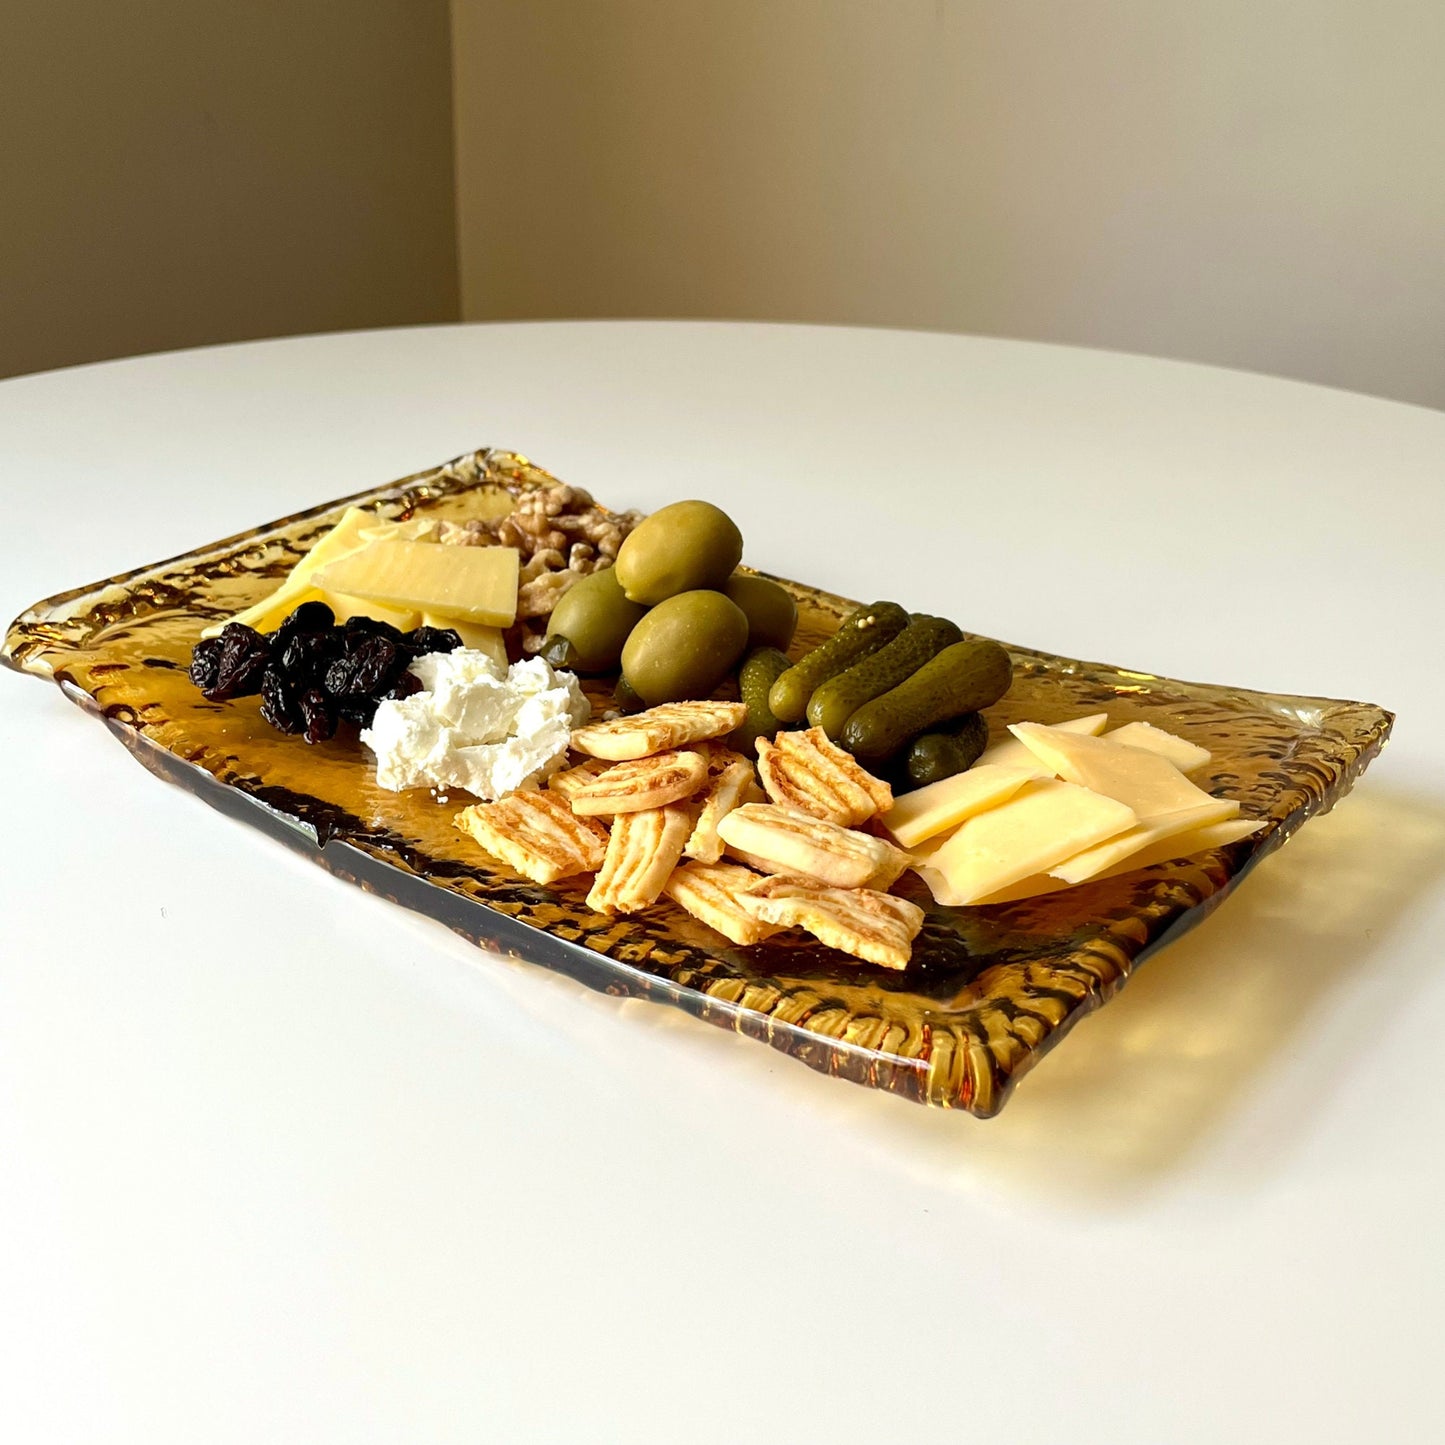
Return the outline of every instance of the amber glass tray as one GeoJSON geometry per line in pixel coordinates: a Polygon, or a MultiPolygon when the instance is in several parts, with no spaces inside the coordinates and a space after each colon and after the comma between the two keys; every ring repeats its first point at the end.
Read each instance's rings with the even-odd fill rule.
{"type": "MultiPolygon", "coordinates": [[[[937,907],[912,873],[899,887],[928,910],[911,965],[902,974],[858,963],[798,936],[738,949],[666,901],[644,914],[611,920],[585,907],[586,882],[541,887],[492,862],[451,825],[458,804],[381,790],[355,734],[313,747],[274,732],[259,719],[257,700],[209,704],[190,683],[184,670],[202,627],[262,598],[348,504],[370,506],[386,517],[463,515],[553,478],[517,454],[486,449],[397,482],[38,604],[11,625],[0,658],[14,669],[53,679],[71,699],[102,720],[144,766],[222,811],[275,836],[343,878],[437,919],[480,945],[560,971],[606,992],[665,1002],[769,1044],[817,1069],[929,1104],[994,1115],[1018,1079],[1076,1022],[1111,997],[1143,959],[1209,913],[1260,859],[1347,791],[1390,733],[1392,715],[1373,705],[1192,684],[1012,647],[1016,684],[989,718],[995,735],[1018,720],[1054,721],[1106,708],[1113,722],[1150,720],[1211,749],[1207,790],[1232,797],[1268,826],[1246,841],[1204,855],[1013,904],[967,909],[937,907]]],[[[795,652],[829,635],[852,603],[787,580],[802,614],[795,652]]]]}

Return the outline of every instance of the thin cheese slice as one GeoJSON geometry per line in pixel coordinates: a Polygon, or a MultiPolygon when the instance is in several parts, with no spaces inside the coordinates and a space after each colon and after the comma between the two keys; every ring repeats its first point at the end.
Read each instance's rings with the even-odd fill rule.
{"type": "Polygon", "coordinates": [[[975,900],[974,906],[987,906],[1015,901],[1065,890],[1071,886],[1048,874],[1035,874],[994,893],[975,900]]]}
{"type": "Polygon", "coordinates": [[[332,608],[338,624],[344,623],[352,617],[361,616],[384,622],[403,631],[410,631],[418,625],[420,618],[417,612],[390,608],[382,604],[333,592],[322,591],[318,589],[314,595],[332,608]]]}
{"type": "Polygon", "coordinates": [[[425,612],[421,619],[423,626],[454,630],[461,638],[463,647],[484,652],[503,669],[508,668],[508,656],[501,628],[485,626],[461,619],[447,617],[439,613],[425,612]]]}
{"type": "Polygon", "coordinates": [[[1193,772],[1211,761],[1212,754],[1206,749],[1148,723],[1140,721],[1127,724],[1113,730],[1105,735],[1107,741],[1133,746],[1158,754],[1173,763],[1183,773],[1193,772]]]}
{"type": "Polygon", "coordinates": [[[1026,765],[1018,768],[977,767],[921,788],[898,799],[890,811],[883,815],[881,822],[903,847],[911,848],[943,832],[968,818],[1005,801],[1029,781],[1047,776],[1040,767],[1026,765]]]}
{"type": "Polygon", "coordinates": [[[1239,841],[1261,830],[1266,824],[1257,820],[1237,818],[1207,825],[1151,845],[1101,873],[1094,875],[1096,879],[1110,878],[1159,863],[1186,858],[1239,841]]]}
{"type": "Polygon", "coordinates": [[[451,616],[489,626],[508,627],[516,620],[519,556],[516,549],[502,546],[452,547],[413,541],[377,541],[327,566],[315,575],[316,585],[392,606],[451,616]]]}
{"type": "Polygon", "coordinates": [[[347,509],[337,523],[317,541],[295,565],[277,589],[261,601],[230,618],[208,627],[202,635],[209,637],[218,634],[229,621],[239,622],[263,632],[272,631],[298,606],[319,596],[313,577],[319,569],[361,549],[365,544],[361,534],[366,528],[376,525],[376,518],[371,514],[355,507],[347,509]]]}
{"type": "Polygon", "coordinates": [[[965,906],[1035,874],[1044,873],[1065,859],[1134,825],[1137,817],[1128,806],[1075,785],[1050,779],[1030,782],[1006,802],[962,822],[926,862],[913,863],[940,904],[965,906]]]}
{"type": "Polygon", "coordinates": [[[1152,822],[1142,823],[1114,837],[1076,854],[1049,870],[1052,876],[1072,885],[1094,877],[1154,845],[1235,816],[1238,812],[1238,802],[1216,799],[1210,803],[1164,815],[1152,822]]]}
{"type": "Polygon", "coordinates": [[[1210,796],[1192,783],[1167,759],[1145,750],[1112,742],[1108,738],[1077,735],[1025,722],[1011,726],[1010,731],[1032,751],[1043,765],[1064,779],[1125,804],[1136,813],[1140,822],[1151,822],[1162,815],[1210,803],[1210,796]]]}
{"type": "MultiPolygon", "coordinates": [[[[1026,746],[1015,738],[1008,738],[992,745],[974,762],[973,769],[990,766],[1023,767],[1035,767],[1039,761],[1026,746]]],[[[1103,712],[1049,725],[1062,731],[1092,736],[1097,736],[1103,732],[1108,722],[1108,714],[1103,712]]]]}

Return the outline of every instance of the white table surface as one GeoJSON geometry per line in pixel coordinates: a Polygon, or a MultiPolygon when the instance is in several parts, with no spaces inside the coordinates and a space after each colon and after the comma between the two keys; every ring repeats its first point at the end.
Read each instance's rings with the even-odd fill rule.
{"type": "Polygon", "coordinates": [[[1215,917],[1157,958],[1038,1068],[993,1122],[937,1113],[812,1073],[781,1055],[657,1006],[615,1001],[531,967],[478,953],[431,923],[367,896],[151,777],[53,688],[0,675],[0,1323],[0,1438],[22,1442],[1003,1440],[1054,1445],[1435,1440],[1445,1281],[1445,987],[1440,939],[1445,927],[1445,414],[1272,379],[1112,354],[942,335],[743,325],[588,323],[415,329],[242,345],[90,367],[0,383],[0,612],[490,443],[512,447],[618,505],[707,496],[740,520],[751,562],[855,596],[891,596],[1015,642],[1190,678],[1378,701],[1400,713],[1394,742],[1347,800],[1268,861],[1215,917]]]}

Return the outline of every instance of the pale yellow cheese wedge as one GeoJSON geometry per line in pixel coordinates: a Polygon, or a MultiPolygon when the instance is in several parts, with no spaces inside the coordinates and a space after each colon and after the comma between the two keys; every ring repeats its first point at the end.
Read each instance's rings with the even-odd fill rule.
{"type": "Polygon", "coordinates": [[[968,818],[1005,801],[1029,781],[1047,776],[1041,767],[1028,765],[1018,768],[996,767],[975,767],[902,796],[880,821],[902,846],[912,848],[942,833],[968,818]]]}
{"type": "Polygon", "coordinates": [[[516,618],[519,565],[517,549],[499,546],[455,547],[415,541],[377,541],[321,569],[315,576],[316,585],[399,608],[430,612],[496,627],[510,626],[516,618]]]}
{"type": "Polygon", "coordinates": [[[1159,863],[1182,859],[1233,843],[1260,831],[1265,825],[1262,821],[1236,818],[1204,826],[1151,845],[1101,873],[1095,879],[1110,878],[1159,863]]]}
{"type": "Polygon", "coordinates": [[[421,618],[422,625],[456,631],[461,638],[463,647],[484,652],[503,669],[508,668],[508,657],[501,628],[485,626],[461,619],[448,617],[438,613],[424,612],[421,618]]]}
{"type": "Polygon", "coordinates": [[[372,519],[370,525],[362,529],[359,539],[364,543],[400,540],[412,541],[429,539],[439,524],[434,517],[416,516],[406,521],[390,521],[382,522],[372,519]]]}
{"type": "Polygon", "coordinates": [[[420,615],[416,612],[391,608],[379,603],[343,594],[317,589],[314,595],[332,608],[338,624],[344,623],[352,617],[361,616],[384,622],[403,631],[410,631],[420,623],[420,615]]]}
{"type": "Polygon", "coordinates": [[[1066,890],[1071,886],[1048,874],[1035,874],[994,893],[975,900],[973,906],[986,906],[1016,901],[1066,890]]]}
{"type": "Polygon", "coordinates": [[[1051,875],[1069,884],[1077,884],[1100,874],[1152,846],[1235,816],[1240,808],[1234,800],[1216,799],[1209,803],[1163,815],[1154,821],[1139,824],[1127,831],[1072,856],[1049,870],[1051,875]]]}
{"type": "MultiPolygon", "coordinates": [[[[1019,767],[1035,767],[1039,761],[1026,746],[1015,738],[1008,738],[992,745],[972,765],[974,769],[990,766],[1019,767]]],[[[1067,732],[1093,736],[1103,733],[1108,721],[1108,713],[1102,712],[1047,726],[1067,732]]]]}
{"type": "Polygon", "coordinates": [[[1125,804],[1135,812],[1140,822],[1152,821],[1163,815],[1211,802],[1210,796],[1191,782],[1167,759],[1139,748],[1112,742],[1106,737],[1084,736],[1025,722],[1011,726],[1010,731],[1030,749],[1045,767],[1063,779],[1125,804]]]}
{"type": "Polygon", "coordinates": [[[1164,757],[1185,773],[1195,771],[1211,761],[1212,755],[1208,750],[1146,722],[1139,721],[1126,724],[1103,735],[1107,741],[1138,747],[1164,757]]]}
{"type": "Polygon", "coordinates": [[[376,524],[376,517],[354,506],[346,510],[338,522],[314,544],[304,557],[299,560],[276,590],[259,602],[232,617],[207,628],[202,636],[217,635],[228,622],[239,622],[263,632],[273,631],[297,606],[318,596],[318,589],[313,578],[318,570],[362,548],[366,544],[361,536],[363,530],[376,524]]]}
{"type": "Polygon", "coordinates": [[[1122,803],[1067,782],[1049,779],[1028,782],[1010,800],[962,822],[927,859],[913,864],[940,903],[953,906],[966,906],[1035,874],[1042,873],[1075,854],[1135,825],[1136,814],[1122,803]]]}

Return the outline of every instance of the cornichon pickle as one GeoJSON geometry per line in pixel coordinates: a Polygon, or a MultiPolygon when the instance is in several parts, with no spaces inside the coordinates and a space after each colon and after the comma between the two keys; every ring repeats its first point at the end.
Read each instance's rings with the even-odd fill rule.
{"type": "Polygon", "coordinates": [[[849,718],[839,738],[843,746],[861,758],[884,758],[900,749],[912,737],[944,719],[989,707],[1006,693],[1012,681],[1012,665],[1005,649],[989,639],[968,639],[945,648],[897,687],[864,705],[849,718]]]}
{"type": "Polygon", "coordinates": [[[942,649],[961,640],[961,629],[946,619],[924,615],[913,617],[909,624],[888,643],[814,689],[805,712],[810,725],[823,728],[829,739],[837,739],[848,719],[861,706],[897,686],[942,649]]]}
{"type": "Polygon", "coordinates": [[[785,653],[773,647],[763,647],[749,654],[739,671],[739,693],[748,710],[746,718],[733,734],[733,746],[751,758],[755,752],[756,739],[760,736],[773,737],[786,726],[769,709],[769,696],[772,685],[781,674],[790,668],[791,663],[785,653]]]}
{"type": "Polygon", "coordinates": [[[804,719],[810,698],[818,686],[891,641],[909,622],[908,614],[896,602],[880,602],[856,610],[846,618],[832,637],[806,655],[777,679],[769,695],[771,712],[785,724],[804,719]]]}
{"type": "Polygon", "coordinates": [[[955,775],[972,766],[987,747],[989,735],[988,724],[978,712],[969,712],[934,731],[924,733],[915,738],[906,751],[902,770],[910,787],[921,787],[955,775]]]}

